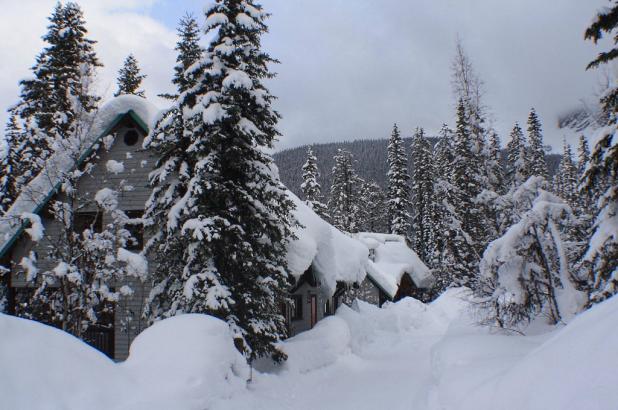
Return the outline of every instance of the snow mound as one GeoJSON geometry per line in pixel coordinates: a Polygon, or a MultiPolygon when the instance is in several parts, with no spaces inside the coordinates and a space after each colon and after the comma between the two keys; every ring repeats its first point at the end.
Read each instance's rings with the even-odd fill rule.
{"type": "Polygon", "coordinates": [[[115,401],[109,391],[120,392],[134,384],[128,376],[119,372],[115,364],[104,355],[76,338],[60,330],[36,322],[0,314],[0,407],[7,409],[86,409],[111,408],[115,401]]]}
{"type": "Polygon", "coordinates": [[[209,316],[193,314],[179,316],[156,323],[138,336],[130,347],[130,356],[124,363],[116,364],[101,353],[74,337],[62,331],[36,322],[0,314],[0,408],[15,410],[63,409],[74,410],[88,409],[93,410],[113,409],[134,410],[172,409],[187,410],[210,408],[220,401],[224,401],[245,388],[249,370],[243,358],[235,348],[227,323],[209,316]]]}
{"type": "Polygon", "coordinates": [[[312,264],[320,282],[325,288],[332,295],[336,289],[337,282],[356,283],[361,283],[365,277],[368,258],[368,251],[367,247],[355,239],[345,234],[323,220],[303,202],[291,192],[287,191],[290,198],[296,206],[294,215],[301,225],[295,232],[296,239],[290,242],[287,249],[287,263],[292,275],[298,279],[312,264]]]}
{"type": "Polygon", "coordinates": [[[395,297],[402,278],[405,273],[409,274],[417,287],[422,288],[427,288],[431,286],[433,278],[428,267],[423,263],[415,252],[409,248],[403,236],[390,234],[370,233],[364,232],[356,234],[356,237],[375,253],[373,259],[368,261],[367,272],[391,298],[395,297]]]}
{"type": "Polygon", "coordinates": [[[164,320],[153,325],[138,336],[131,345],[129,358],[119,366],[127,371],[139,384],[143,390],[140,398],[125,407],[129,409],[137,408],[162,409],[178,408],[178,399],[186,403],[185,408],[209,408],[218,400],[229,398],[237,391],[244,389],[246,380],[249,375],[249,369],[242,355],[235,349],[228,326],[225,322],[207,315],[187,314],[164,320]]]}
{"type": "Polygon", "coordinates": [[[618,312],[618,297],[614,297],[579,315],[564,328],[557,332],[547,341],[516,363],[504,374],[480,387],[461,408],[467,409],[490,408],[490,403],[501,403],[504,410],[515,409],[572,410],[582,409],[593,410],[603,410],[615,408],[618,401],[618,372],[616,368],[618,361],[618,328],[617,324],[618,312]]]}

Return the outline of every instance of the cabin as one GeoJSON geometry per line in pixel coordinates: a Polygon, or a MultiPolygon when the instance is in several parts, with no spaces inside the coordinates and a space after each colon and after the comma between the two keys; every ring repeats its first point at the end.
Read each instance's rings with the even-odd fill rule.
{"type": "MultiPolygon", "coordinates": [[[[142,98],[133,96],[122,96],[112,100],[100,109],[92,127],[75,149],[55,153],[47,162],[43,170],[20,195],[0,223],[0,264],[9,270],[5,276],[8,287],[8,314],[24,315],[30,308],[28,301],[33,290],[20,264],[24,256],[35,254],[41,269],[54,268],[46,258],[61,230],[46,209],[52,199],[59,195],[62,174],[88,166],[93,168],[77,180],[78,197],[84,200],[75,214],[73,229],[77,232],[91,226],[97,230],[109,223],[108,216],[95,212],[94,204],[88,205],[99,190],[106,187],[122,192],[118,199],[118,208],[132,218],[140,218],[151,192],[148,183],[148,175],[156,159],[151,152],[142,149],[142,144],[159,111],[142,98]],[[34,242],[24,232],[28,229],[21,216],[25,213],[39,214],[46,236],[40,241],[34,242]]],[[[281,307],[288,322],[289,335],[294,335],[312,327],[336,308],[334,302],[346,288],[362,282],[365,278],[368,250],[363,244],[339,231],[321,219],[289,191],[290,198],[297,204],[296,216],[301,225],[295,233],[296,239],[288,244],[288,266],[294,285],[290,292],[290,302],[281,307]]],[[[150,290],[148,282],[135,278],[129,283],[134,293],[122,299],[99,327],[87,330],[84,340],[118,362],[127,358],[131,342],[148,325],[142,316],[145,300],[150,290]]],[[[146,241],[143,230],[137,229],[132,234],[137,240],[129,250],[138,254],[146,241]]]]}
{"type": "Polygon", "coordinates": [[[348,300],[352,297],[380,306],[389,301],[397,301],[405,297],[412,297],[426,303],[430,298],[430,292],[434,279],[429,268],[422,262],[418,256],[409,246],[403,236],[391,234],[373,233],[364,232],[356,234],[355,238],[365,245],[369,251],[366,269],[366,276],[359,286],[351,290],[347,296],[348,300]]]}

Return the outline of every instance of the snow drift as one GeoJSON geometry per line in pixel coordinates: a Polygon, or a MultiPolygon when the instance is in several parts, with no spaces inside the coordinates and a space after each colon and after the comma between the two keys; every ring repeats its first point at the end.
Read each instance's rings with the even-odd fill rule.
{"type": "Polygon", "coordinates": [[[541,409],[545,410],[614,409],[618,399],[616,363],[618,359],[618,298],[614,297],[581,314],[563,328],[541,336],[507,336],[476,326],[468,313],[468,291],[453,288],[429,305],[410,298],[387,304],[382,309],[359,301],[351,307],[342,306],[335,316],[323,320],[315,328],[281,343],[289,357],[288,362],[265,373],[254,372],[253,381],[247,385],[249,370],[233,346],[232,338],[225,323],[204,315],[185,315],[161,321],[141,334],[132,345],[129,360],[117,365],[70,335],[32,321],[0,315],[0,409],[179,409],[371,409],[375,408],[445,410],[541,409]]]}

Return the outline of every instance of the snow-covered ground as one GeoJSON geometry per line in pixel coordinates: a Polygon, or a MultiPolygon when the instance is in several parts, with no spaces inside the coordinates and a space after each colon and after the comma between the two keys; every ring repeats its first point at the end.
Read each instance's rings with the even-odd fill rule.
{"type": "Polygon", "coordinates": [[[117,365],[74,338],[54,329],[29,321],[0,315],[0,409],[28,409],[340,409],[512,409],[575,410],[616,409],[618,400],[618,298],[613,298],[580,315],[562,329],[536,336],[516,336],[499,334],[473,325],[461,290],[451,290],[431,304],[425,305],[412,299],[406,299],[382,309],[364,303],[339,309],[336,315],[323,320],[313,329],[285,342],[283,347],[289,355],[288,361],[279,369],[260,362],[251,382],[247,384],[249,369],[234,348],[225,323],[206,316],[187,315],[165,320],[145,331],[133,343],[129,360],[117,365]]]}

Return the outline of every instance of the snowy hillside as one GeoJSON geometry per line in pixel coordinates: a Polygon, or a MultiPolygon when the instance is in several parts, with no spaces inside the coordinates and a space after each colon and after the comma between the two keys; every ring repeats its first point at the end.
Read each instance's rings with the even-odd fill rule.
{"type": "Polygon", "coordinates": [[[315,328],[282,343],[290,359],[279,369],[262,362],[257,365],[263,372],[253,371],[253,382],[245,383],[251,372],[235,349],[228,328],[223,322],[204,315],[187,315],[165,320],[147,330],[132,344],[130,359],[118,365],[71,336],[38,323],[2,315],[0,319],[0,370],[8,376],[0,386],[3,409],[224,409],[446,409],[538,409],[549,410],[580,409],[613,409],[618,401],[618,376],[614,367],[618,360],[618,298],[613,298],[583,313],[561,330],[538,336],[513,336],[493,334],[472,324],[464,290],[450,290],[429,306],[409,298],[381,309],[364,303],[339,309],[336,315],[319,322],[315,328]]]}

